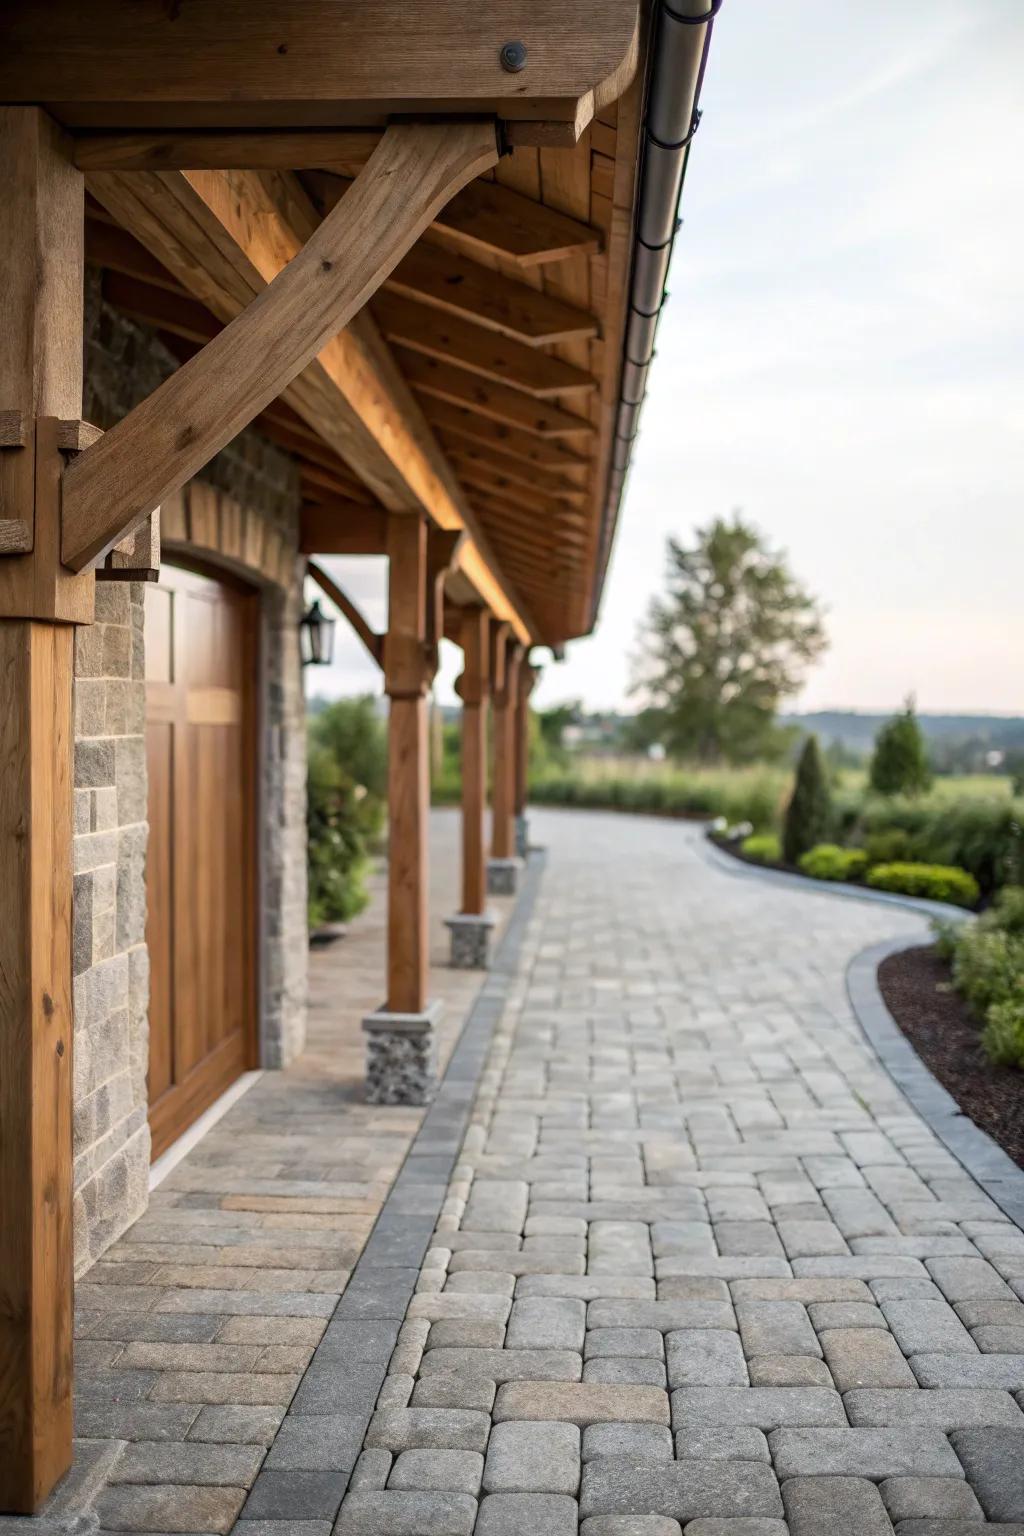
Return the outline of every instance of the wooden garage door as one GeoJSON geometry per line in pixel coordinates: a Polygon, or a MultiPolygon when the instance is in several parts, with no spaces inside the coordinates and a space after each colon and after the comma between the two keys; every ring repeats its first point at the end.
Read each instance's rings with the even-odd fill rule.
{"type": "Polygon", "coordinates": [[[147,743],[150,828],[147,867],[147,940],[151,964],[149,1112],[155,1158],[243,1071],[255,1064],[254,819],[255,758],[253,721],[257,600],[252,590],[167,564],[146,597],[147,743]]]}

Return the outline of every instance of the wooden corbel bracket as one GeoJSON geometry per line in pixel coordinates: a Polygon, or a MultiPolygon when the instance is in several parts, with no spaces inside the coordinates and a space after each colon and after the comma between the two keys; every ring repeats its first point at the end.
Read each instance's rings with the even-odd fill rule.
{"type": "Polygon", "coordinates": [[[381,668],[384,663],[384,637],[373,630],[357,607],[346,594],[321,567],[310,561],[307,566],[307,573],[344,616],[374,661],[381,668]]]}
{"type": "Polygon", "coordinates": [[[359,311],[452,196],[499,158],[494,122],[458,121],[391,125],[340,202],[269,285],[245,309],[153,393],[66,468],[63,489],[62,559],[75,572],[94,566],[255,418],[359,311]]]}

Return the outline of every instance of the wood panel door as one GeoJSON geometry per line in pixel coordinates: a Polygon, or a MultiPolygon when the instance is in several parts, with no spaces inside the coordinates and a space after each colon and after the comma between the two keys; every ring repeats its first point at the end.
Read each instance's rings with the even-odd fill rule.
{"type": "Polygon", "coordinates": [[[245,1070],[255,1064],[255,750],[254,709],[258,599],[253,591],[185,568],[164,564],[159,581],[146,595],[147,755],[149,782],[149,842],[147,866],[147,935],[151,972],[150,1010],[149,1115],[155,1158],[245,1070]]]}

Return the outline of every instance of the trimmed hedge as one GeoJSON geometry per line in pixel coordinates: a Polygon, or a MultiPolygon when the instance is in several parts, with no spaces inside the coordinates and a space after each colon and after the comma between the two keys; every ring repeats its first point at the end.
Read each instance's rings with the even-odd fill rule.
{"type": "Polygon", "coordinates": [[[978,883],[966,870],[952,866],[902,862],[876,865],[867,872],[866,883],[872,888],[970,907],[976,904],[980,895],[978,883]]]}
{"type": "Polygon", "coordinates": [[[934,923],[939,953],[952,960],[953,985],[984,1022],[982,1044],[991,1061],[999,1065],[1024,1066],[1024,888],[1017,886],[1004,889],[981,917],[967,924],[934,923]]]}
{"type": "Polygon", "coordinates": [[[740,848],[745,857],[762,864],[778,864],[781,860],[781,844],[779,836],[773,833],[753,834],[742,840],[740,848]]]}
{"type": "Polygon", "coordinates": [[[815,878],[834,881],[857,881],[863,878],[868,866],[868,856],[863,850],[843,848],[835,844],[819,844],[803,855],[797,863],[802,873],[815,878]]]}

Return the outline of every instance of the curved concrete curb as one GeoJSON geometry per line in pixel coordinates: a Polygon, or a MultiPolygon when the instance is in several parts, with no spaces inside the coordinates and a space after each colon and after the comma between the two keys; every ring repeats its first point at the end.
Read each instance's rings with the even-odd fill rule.
{"type": "Polygon", "coordinates": [[[846,976],[847,992],[857,1022],[884,1067],[917,1112],[972,1177],[1018,1227],[1024,1228],[1024,1173],[989,1135],[976,1126],[929,1070],[900,1029],[883,1000],[876,974],[883,960],[908,947],[906,936],[876,944],[860,952],[849,964],[846,976]]]}
{"type": "Polygon", "coordinates": [[[824,881],[794,872],[746,863],[721,850],[706,834],[701,841],[702,852],[713,866],[735,876],[759,879],[807,892],[811,891],[853,900],[900,907],[927,916],[963,922],[975,914],[962,908],[946,903],[837,882],[824,881]]]}

